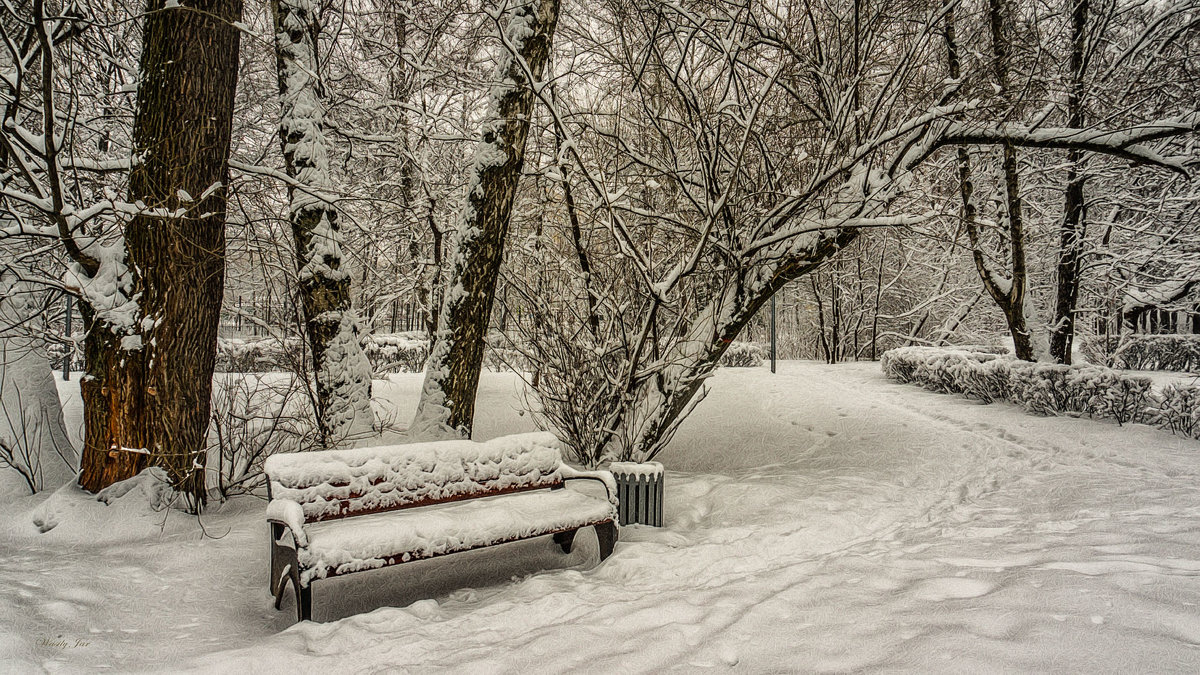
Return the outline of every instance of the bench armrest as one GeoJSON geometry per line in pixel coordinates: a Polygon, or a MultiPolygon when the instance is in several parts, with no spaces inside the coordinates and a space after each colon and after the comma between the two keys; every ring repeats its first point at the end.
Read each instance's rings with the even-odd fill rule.
{"type": "Polygon", "coordinates": [[[563,463],[560,469],[564,482],[570,480],[594,480],[602,483],[605,487],[608,499],[614,508],[614,513],[618,507],[616,483],[611,472],[602,470],[588,471],[579,470],[563,463]]]}
{"type": "Polygon", "coordinates": [[[267,508],[266,517],[268,521],[282,524],[291,531],[297,548],[306,548],[309,544],[304,528],[305,518],[303,510],[299,503],[288,499],[277,498],[270,501],[267,508]]]}

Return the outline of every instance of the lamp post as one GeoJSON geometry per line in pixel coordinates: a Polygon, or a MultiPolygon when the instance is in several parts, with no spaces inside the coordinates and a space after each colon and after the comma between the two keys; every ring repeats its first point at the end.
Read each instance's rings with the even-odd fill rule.
{"type": "Polygon", "coordinates": [[[64,381],[69,381],[70,377],[70,367],[74,352],[74,343],[72,340],[72,326],[73,296],[67,294],[66,299],[65,326],[65,335],[70,346],[67,350],[63,360],[62,369],[62,377],[64,381]]]}
{"type": "Polygon", "coordinates": [[[773,293],[770,301],[770,358],[771,362],[770,369],[773,375],[776,371],[777,345],[776,332],[776,304],[775,295],[773,293]]]}

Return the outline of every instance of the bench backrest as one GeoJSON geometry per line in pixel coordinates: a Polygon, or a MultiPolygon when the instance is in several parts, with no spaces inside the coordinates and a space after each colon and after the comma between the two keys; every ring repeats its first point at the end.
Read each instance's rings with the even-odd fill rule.
{"type": "Polygon", "coordinates": [[[458,440],[340,450],[278,454],[268,458],[264,466],[272,498],[286,498],[299,503],[304,511],[306,523],[519,491],[555,487],[562,483],[560,442],[550,433],[533,433],[504,437],[485,442],[458,440]]]}

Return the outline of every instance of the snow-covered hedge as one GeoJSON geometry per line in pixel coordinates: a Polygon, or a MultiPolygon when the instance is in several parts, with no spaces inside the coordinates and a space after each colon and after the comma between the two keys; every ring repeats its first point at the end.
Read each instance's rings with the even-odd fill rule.
{"type": "Polygon", "coordinates": [[[986,402],[1005,400],[1024,406],[1032,413],[1044,415],[1068,413],[1084,414],[1095,418],[1112,419],[1119,423],[1150,419],[1157,404],[1148,378],[1130,376],[1105,368],[1090,366],[1071,366],[1028,362],[993,354],[922,347],[908,347],[887,351],[880,362],[886,375],[902,382],[916,383],[936,391],[961,394],[986,402]]]}
{"type": "Polygon", "coordinates": [[[1126,336],[1114,355],[1114,367],[1141,370],[1196,371],[1200,371],[1200,335],[1132,335],[1126,336]]]}
{"type": "MultiPolygon", "coordinates": [[[[283,371],[292,371],[300,353],[301,344],[295,339],[280,340],[272,337],[253,338],[218,338],[216,372],[240,372],[245,373],[283,371]]],[[[426,333],[419,331],[373,334],[364,337],[362,346],[375,376],[405,372],[422,372],[428,357],[429,345],[426,333]]],[[[503,335],[489,335],[489,345],[485,353],[485,367],[495,371],[528,369],[528,363],[521,351],[508,346],[503,335]]]]}
{"type": "Polygon", "coordinates": [[[880,360],[885,375],[901,382],[918,384],[935,391],[960,394],[986,402],[1005,400],[1024,406],[1031,412],[1044,415],[1067,413],[1085,414],[1094,418],[1111,419],[1121,424],[1130,421],[1144,422],[1186,437],[1200,439],[1200,385],[1169,384],[1160,393],[1153,390],[1149,378],[1134,376],[1098,366],[1069,366],[1028,362],[986,353],[924,347],[908,347],[887,351],[880,360]]]}
{"type": "MultiPolygon", "coordinates": [[[[218,338],[217,353],[217,371],[249,373],[256,372],[291,371],[302,347],[297,339],[257,338],[218,338]]],[[[363,348],[375,375],[402,372],[420,372],[428,355],[428,342],[423,332],[369,335],[363,341],[363,348]]]]}
{"type": "Polygon", "coordinates": [[[426,333],[418,331],[387,334],[373,334],[367,337],[363,344],[364,352],[370,362],[373,373],[377,376],[385,374],[403,372],[421,372],[428,357],[429,345],[426,333]]]}
{"type": "Polygon", "coordinates": [[[1185,372],[1200,371],[1200,335],[1138,335],[1115,337],[1090,337],[1083,340],[1081,346],[1083,353],[1093,362],[1105,364],[1115,368],[1139,370],[1160,370],[1185,372]]]}
{"type": "Polygon", "coordinates": [[[760,346],[754,343],[738,341],[733,341],[719,360],[719,365],[726,367],[756,367],[762,365],[765,356],[764,351],[760,346]]]}
{"type": "Polygon", "coordinates": [[[282,371],[291,370],[291,364],[298,355],[300,345],[298,341],[293,339],[282,340],[272,337],[261,337],[257,338],[218,338],[217,345],[216,372],[237,372],[244,373],[282,371]]]}

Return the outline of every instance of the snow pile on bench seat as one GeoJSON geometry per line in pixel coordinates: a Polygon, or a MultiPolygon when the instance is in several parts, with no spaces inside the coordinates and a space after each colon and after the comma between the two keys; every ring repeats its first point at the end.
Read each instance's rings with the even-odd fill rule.
{"type": "Polygon", "coordinates": [[[309,546],[298,550],[302,585],[307,586],[313,579],[386,566],[391,558],[409,561],[515,540],[580,528],[615,519],[614,511],[608,501],[569,489],[535,491],[442,504],[423,508],[389,512],[310,525],[306,527],[309,546]]]}
{"type": "Polygon", "coordinates": [[[551,486],[560,482],[561,451],[558,439],[551,433],[532,433],[503,437],[480,443],[467,440],[434,442],[315,452],[275,454],[266,461],[265,470],[271,481],[273,498],[290,500],[301,504],[307,521],[317,521],[350,512],[390,509],[414,503],[445,500],[519,488],[551,486]]]}

